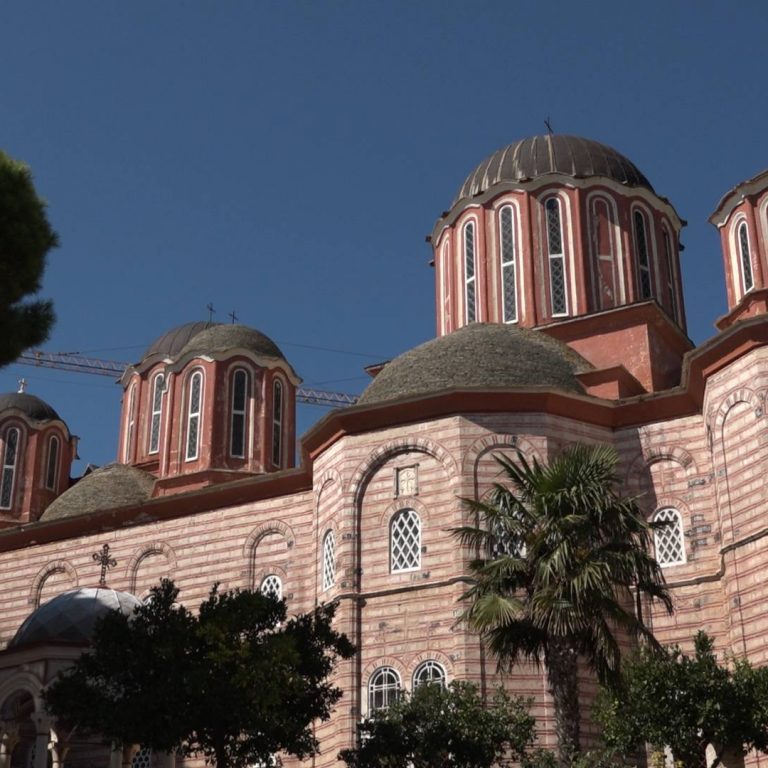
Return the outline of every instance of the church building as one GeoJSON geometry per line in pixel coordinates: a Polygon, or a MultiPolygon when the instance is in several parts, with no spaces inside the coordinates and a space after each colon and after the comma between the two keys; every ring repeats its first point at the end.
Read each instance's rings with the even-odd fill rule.
{"type": "MultiPolygon", "coordinates": [[[[174,578],[185,604],[195,608],[213,585],[259,589],[286,598],[289,612],[304,612],[325,601],[339,601],[337,624],[360,650],[337,674],[344,694],[331,720],[317,728],[322,751],[311,763],[317,768],[336,766],[338,750],[354,745],[358,718],[425,681],[472,680],[489,693],[501,682],[513,693],[532,697],[542,746],[556,748],[545,670],[524,664],[502,677],[477,636],[457,622],[474,553],[459,546],[449,529],[472,522],[461,498],[483,498],[498,477],[494,454],[519,452],[544,462],[573,442],[609,444],[619,452],[623,492],[639,496],[648,519],[669,522],[655,534],[655,552],[673,596],[675,614],[651,613],[651,627],[661,643],[689,644],[700,627],[712,634],[718,650],[767,664],[768,518],[763,519],[768,459],[768,170],[737,185],[722,197],[709,221],[720,231],[729,312],[717,320],[718,334],[697,348],[687,337],[679,258],[684,221],[629,159],[608,146],[583,138],[550,134],[517,141],[491,155],[471,172],[430,232],[435,279],[436,337],[381,366],[355,405],[330,412],[297,441],[295,407],[299,376],[278,346],[261,332],[245,326],[192,322],[163,333],[125,373],[116,462],[69,479],[77,441],[52,406],[24,391],[0,396],[0,768],[82,768],[121,760],[57,728],[42,706],[41,690],[87,646],[96,619],[113,608],[129,612],[163,576],[174,578]],[[103,584],[94,554],[114,562],[103,584]]],[[[135,768],[170,766],[181,759],[139,751],[135,768]]],[[[584,706],[582,732],[588,740],[596,731],[584,706]]]]}

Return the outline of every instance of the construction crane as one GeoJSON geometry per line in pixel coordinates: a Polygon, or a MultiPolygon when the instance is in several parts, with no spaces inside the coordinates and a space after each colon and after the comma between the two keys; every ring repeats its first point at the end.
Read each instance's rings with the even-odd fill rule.
{"type": "MultiPolygon", "coordinates": [[[[89,374],[106,376],[114,379],[119,378],[130,364],[125,362],[99,359],[86,357],[75,353],[59,353],[38,351],[24,352],[16,361],[16,364],[89,374]]],[[[355,395],[310,388],[299,387],[296,392],[296,401],[307,404],[334,407],[343,407],[354,405],[359,397],[355,395]]]]}

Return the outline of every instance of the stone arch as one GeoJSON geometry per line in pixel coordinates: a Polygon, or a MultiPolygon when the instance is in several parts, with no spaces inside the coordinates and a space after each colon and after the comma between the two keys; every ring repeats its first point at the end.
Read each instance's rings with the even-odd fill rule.
{"type": "Polygon", "coordinates": [[[429,516],[429,511],[425,504],[415,497],[403,497],[394,500],[384,509],[379,518],[380,525],[388,527],[391,520],[395,514],[403,509],[412,509],[417,512],[422,521],[429,516]]]}
{"type": "Polygon", "coordinates": [[[479,497],[479,481],[478,472],[481,460],[489,453],[493,451],[503,452],[504,449],[512,449],[520,452],[526,456],[542,460],[541,453],[528,438],[523,438],[513,434],[490,434],[476,440],[466,451],[462,459],[462,470],[464,478],[471,473],[474,499],[479,497]]]}
{"type": "Polygon", "coordinates": [[[455,677],[455,673],[454,664],[450,657],[441,651],[429,648],[425,650],[413,655],[405,666],[409,670],[408,687],[412,687],[413,676],[419,665],[426,661],[435,661],[442,665],[449,679],[445,682],[451,682],[455,677]]]}
{"type": "Polygon", "coordinates": [[[172,574],[176,570],[177,564],[177,559],[174,551],[169,545],[164,542],[154,542],[144,545],[137,549],[129,561],[126,568],[129,586],[128,590],[131,594],[135,594],[138,587],[138,575],[140,567],[145,560],[154,556],[160,556],[164,557],[167,565],[167,571],[172,574]]]}
{"type": "Polygon", "coordinates": [[[755,411],[756,415],[761,415],[757,412],[761,410],[761,400],[755,392],[751,388],[743,387],[732,392],[724,398],[716,412],[714,422],[714,427],[719,437],[721,433],[728,414],[733,407],[738,403],[743,402],[747,404],[755,411]]]}
{"type": "Polygon", "coordinates": [[[342,483],[342,479],[340,473],[335,469],[329,469],[320,475],[316,480],[314,484],[314,492],[318,501],[326,486],[336,481],[341,487],[342,483]]]}
{"type": "MultiPolygon", "coordinates": [[[[260,542],[270,535],[276,534],[283,537],[288,550],[293,548],[295,541],[294,531],[288,524],[279,520],[271,520],[256,527],[246,538],[243,549],[243,557],[247,564],[243,574],[244,579],[248,588],[257,589],[258,576],[262,569],[256,562],[256,553],[260,542]]],[[[273,570],[279,566],[275,564],[269,566],[273,570]]],[[[281,576],[284,582],[286,580],[281,576]]]]}
{"type": "Polygon", "coordinates": [[[60,574],[66,574],[72,583],[72,588],[78,587],[78,578],[77,571],[71,563],[65,560],[56,560],[45,565],[38,573],[35,577],[31,586],[28,601],[35,608],[39,607],[41,600],[41,596],[46,583],[52,576],[60,574]]]}
{"type": "Polygon", "coordinates": [[[400,676],[403,687],[407,680],[407,670],[401,660],[392,656],[381,656],[376,659],[371,661],[363,668],[362,676],[362,680],[367,700],[367,695],[368,681],[375,670],[381,667],[391,667],[397,671],[400,676]]]}
{"type": "Polygon", "coordinates": [[[28,694],[32,697],[35,712],[43,712],[45,711],[41,695],[44,687],[43,681],[37,675],[30,671],[26,670],[21,670],[14,673],[11,677],[0,684],[0,711],[4,707],[7,701],[14,695],[19,692],[23,692],[28,694]]]}

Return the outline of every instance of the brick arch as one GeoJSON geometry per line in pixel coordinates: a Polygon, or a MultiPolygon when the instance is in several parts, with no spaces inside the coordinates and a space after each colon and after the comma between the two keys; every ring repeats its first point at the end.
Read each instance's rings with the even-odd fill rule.
{"type": "Polygon", "coordinates": [[[314,484],[314,492],[318,500],[325,489],[326,486],[334,482],[338,482],[341,487],[342,483],[342,479],[340,473],[335,469],[328,469],[317,478],[314,484]]]}
{"type": "Polygon", "coordinates": [[[425,453],[436,459],[442,466],[451,484],[457,484],[459,480],[458,468],[454,459],[451,455],[442,445],[428,438],[420,438],[404,437],[384,444],[375,449],[358,467],[354,473],[349,485],[349,489],[354,495],[354,509],[359,508],[366,485],[368,480],[376,470],[392,457],[402,453],[413,452],[425,453]]]}
{"type": "Polygon", "coordinates": [[[156,541],[143,545],[137,549],[128,562],[126,569],[127,578],[129,586],[128,590],[131,594],[135,593],[137,586],[137,578],[140,565],[146,559],[154,555],[159,555],[165,557],[170,572],[175,572],[177,565],[177,559],[174,550],[165,542],[156,541]]]}
{"type": "Polygon", "coordinates": [[[698,467],[691,453],[681,446],[657,445],[647,447],[641,452],[636,452],[633,459],[628,464],[624,477],[625,485],[631,488],[632,482],[639,477],[642,469],[647,469],[654,464],[660,461],[670,461],[679,465],[685,470],[686,474],[695,476],[699,472],[698,467]]]}
{"type": "Polygon", "coordinates": [[[28,670],[18,670],[11,677],[0,684],[0,709],[3,707],[10,697],[19,692],[27,693],[32,697],[34,704],[34,712],[45,712],[45,708],[42,700],[42,693],[44,686],[43,681],[35,674],[28,670]]]}
{"type": "Polygon", "coordinates": [[[379,517],[379,525],[388,527],[393,516],[398,512],[404,509],[412,509],[417,512],[422,521],[429,516],[428,508],[420,499],[413,497],[402,497],[392,501],[384,510],[379,517]]]}
{"type": "Polygon", "coordinates": [[[407,683],[407,670],[401,660],[392,656],[381,656],[369,662],[364,668],[362,672],[362,682],[364,690],[364,696],[367,703],[368,686],[370,678],[374,671],[381,667],[391,667],[397,671],[401,679],[401,683],[404,688],[407,683]]]}
{"type": "Polygon", "coordinates": [[[256,550],[261,540],[266,536],[272,534],[279,534],[284,538],[287,548],[292,548],[295,541],[294,531],[288,524],[280,520],[271,520],[258,526],[246,537],[242,552],[246,565],[242,573],[243,578],[248,588],[256,588],[256,581],[259,570],[256,566],[256,550]]]}
{"type": "Polygon", "coordinates": [[[522,452],[525,456],[532,456],[540,460],[542,459],[541,455],[530,440],[513,434],[490,434],[473,442],[465,452],[462,458],[462,470],[465,475],[471,472],[474,477],[480,459],[488,452],[495,449],[511,449],[522,452]]]}
{"type": "Polygon", "coordinates": [[[455,677],[454,663],[446,654],[438,650],[429,648],[414,655],[413,655],[405,666],[409,671],[409,676],[407,682],[408,687],[412,688],[413,676],[416,670],[423,662],[430,661],[435,661],[442,665],[446,672],[447,678],[446,682],[451,682],[455,677]]]}
{"type": "Polygon", "coordinates": [[[74,589],[79,585],[77,571],[71,563],[65,560],[56,560],[45,565],[38,573],[35,577],[31,586],[28,599],[28,603],[32,605],[36,608],[40,603],[40,598],[45,583],[50,576],[60,573],[65,573],[72,579],[74,589]]]}
{"type": "Polygon", "coordinates": [[[727,416],[733,407],[739,403],[745,403],[751,407],[756,412],[761,408],[762,402],[754,390],[744,387],[731,392],[721,403],[715,415],[714,422],[714,427],[717,433],[721,434],[727,416]]]}

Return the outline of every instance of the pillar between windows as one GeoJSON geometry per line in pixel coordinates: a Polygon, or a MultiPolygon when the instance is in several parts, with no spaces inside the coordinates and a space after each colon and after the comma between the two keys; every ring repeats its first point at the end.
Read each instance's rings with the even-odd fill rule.
{"type": "Polygon", "coordinates": [[[35,750],[34,755],[33,768],[48,768],[48,755],[51,743],[51,719],[46,713],[36,712],[31,715],[31,719],[35,727],[35,750]]]}

